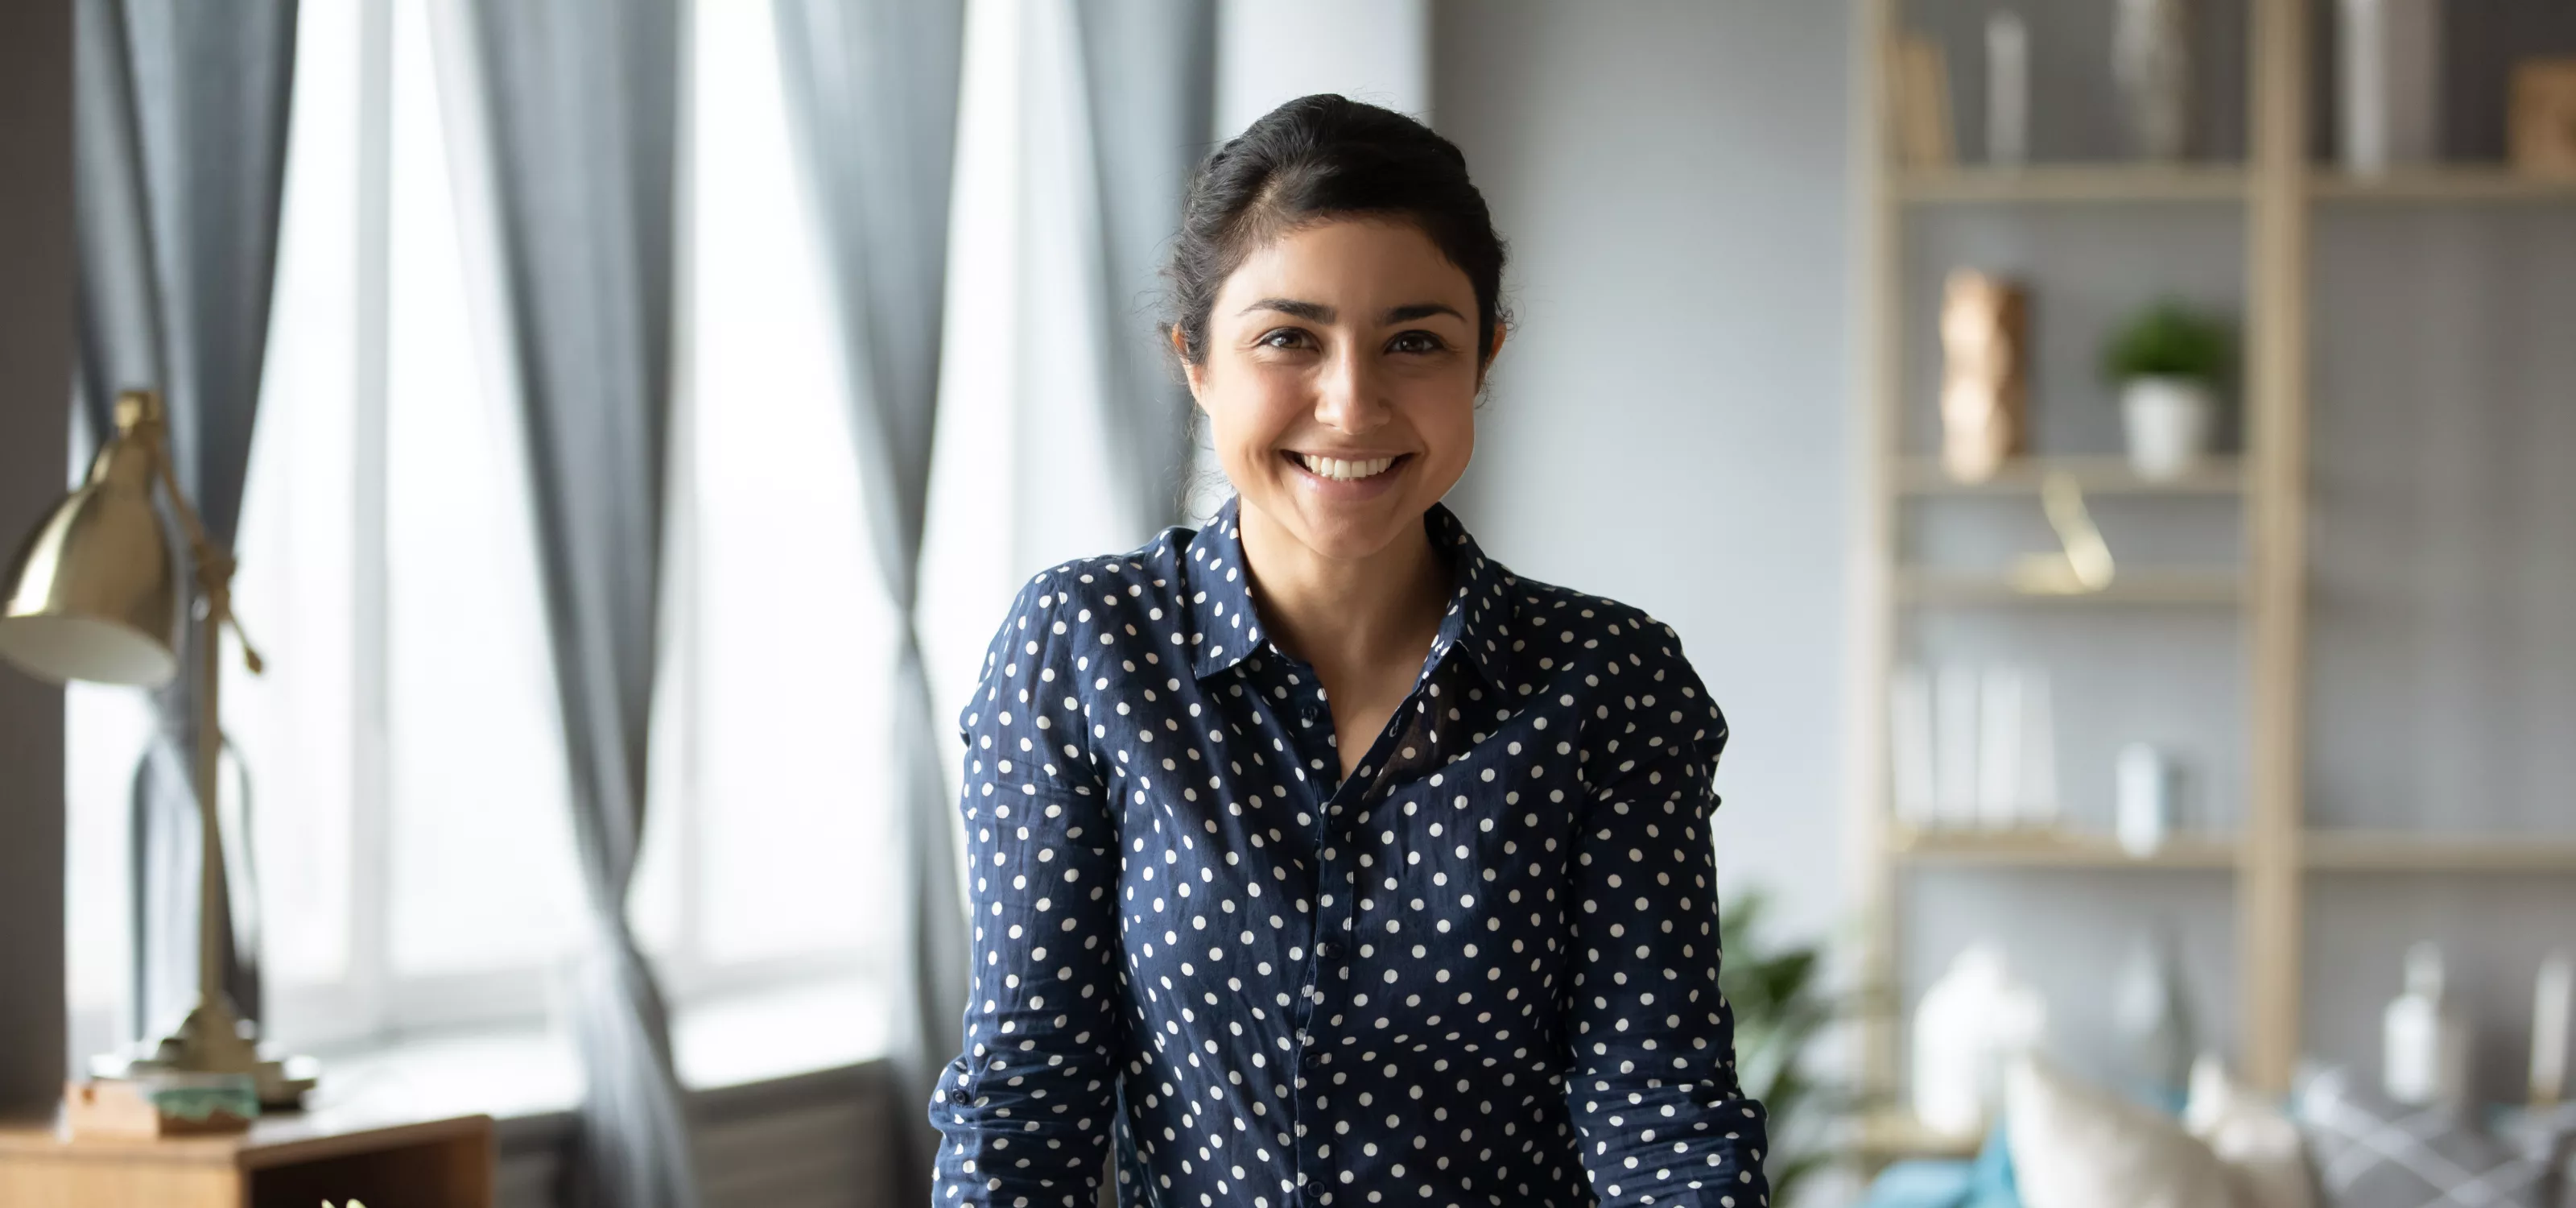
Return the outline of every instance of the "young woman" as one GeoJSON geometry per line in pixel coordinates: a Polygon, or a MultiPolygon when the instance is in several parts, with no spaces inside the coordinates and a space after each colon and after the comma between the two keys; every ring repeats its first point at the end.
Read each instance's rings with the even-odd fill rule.
{"type": "Polygon", "coordinates": [[[1737,1087],[1730,1010],[1720,995],[1709,781],[1726,725],[1667,627],[1625,605],[1520,578],[1485,557],[1440,500],[1469,463],[1477,395],[1507,332],[1498,301],[1505,253],[1456,147],[1408,117],[1330,95],[1282,105],[1208,159],[1193,182],[1171,264],[1171,340],[1236,495],[1205,530],[1172,529],[1140,551],[1057,566],[1026,586],[992,644],[981,687],[963,715],[974,971],[965,1042],[930,1107],[941,1131],[936,1204],[1091,1205],[1115,1139],[1120,1201],[1128,1205],[1763,1205],[1764,1115],[1737,1087]]]}

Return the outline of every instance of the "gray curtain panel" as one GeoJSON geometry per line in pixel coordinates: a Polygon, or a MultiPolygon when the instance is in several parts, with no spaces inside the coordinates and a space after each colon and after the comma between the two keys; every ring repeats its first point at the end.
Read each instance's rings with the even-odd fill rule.
{"type": "Polygon", "coordinates": [[[925,1110],[934,1079],[961,1044],[967,952],[943,770],[954,746],[932,711],[914,620],[939,375],[950,193],[963,42],[963,0],[775,0],[786,100],[824,243],[875,552],[881,575],[901,619],[895,750],[901,763],[896,797],[909,957],[895,996],[891,1054],[899,1094],[890,1203],[923,1202],[936,1143],[925,1110]]]}
{"type": "Polygon", "coordinates": [[[1100,223],[1097,287],[1102,316],[1105,416],[1113,455],[1124,459],[1117,477],[1130,489],[1126,502],[1138,540],[1181,519],[1190,464],[1189,399],[1159,333],[1160,268],[1178,221],[1190,173],[1209,150],[1214,116],[1215,0],[1073,0],[1080,38],[1100,223]]]}
{"type": "Polygon", "coordinates": [[[517,387],[521,397],[543,583],[571,785],[575,843],[590,916],[586,949],[575,958],[570,1021],[588,1081],[566,1177],[572,1204],[605,1208],[688,1208],[700,1202],[685,1113],[671,1055],[666,1004],[626,922],[625,903],[643,833],[649,720],[656,672],[670,413],[675,160],[681,63],[678,0],[468,0],[473,49],[489,143],[517,387]]]}
{"type": "MultiPolygon", "coordinates": [[[[75,163],[80,263],[80,406],[91,434],[107,432],[110,401],[121,388],[154,387],[165,395],[177,476],[217,543],[230,548],[237,531],[268,330],[297,22],[296,0],[79,0],[75,28],[75,163]]],[[[158,730],[136,779],[133,802],[134,994],[138,1035],[171,1024],[193,999],[196,959],[198,818],[191,778],[199,681],[193,655],[180,679],[152,695],[158,730]]],[[[226,986],[240,1011],[256,1018],[263,1006],[256,963],[255,906],[244,875],[250,847],[244,827],[231,832],[226,986]]],[[[192,645],[212,637],[192,624],[184,639],[192,645]]]]}

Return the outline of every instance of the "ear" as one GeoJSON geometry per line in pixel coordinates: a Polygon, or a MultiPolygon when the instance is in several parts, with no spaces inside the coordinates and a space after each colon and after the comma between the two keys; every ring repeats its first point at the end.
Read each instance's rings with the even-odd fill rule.
{"type": "Polygon", "coordinates": [[[1194,403],[1204,410],[1204,404],[1199,400],[1203,387],[1204,366],[1193,362],[1187,356],[1185,336],[1175,323],[1168,329],[1167,333],[1174,357],[1182,367],[1194,403]]]}
{"type": "Polygon", "coordinates": [[[1504,347],[1510,330],[1507,324],[1498,322],[1495,326],[1489,346],[1486,350],[1485,361],[1488,369],[1504,347]]]}

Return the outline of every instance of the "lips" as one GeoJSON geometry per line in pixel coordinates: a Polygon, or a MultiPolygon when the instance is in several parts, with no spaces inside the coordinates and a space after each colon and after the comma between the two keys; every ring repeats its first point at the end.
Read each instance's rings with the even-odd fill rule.
{"type": "Polygon", "coordinates": [[[1362,459],[1348,459],[1291,452],[1287,455],[1298,464],[1318,477],[1337,482],[1354,482],[1367,480],[1386,473],[1404,459],[1405,455],[1385,456],[1362,459]]]}

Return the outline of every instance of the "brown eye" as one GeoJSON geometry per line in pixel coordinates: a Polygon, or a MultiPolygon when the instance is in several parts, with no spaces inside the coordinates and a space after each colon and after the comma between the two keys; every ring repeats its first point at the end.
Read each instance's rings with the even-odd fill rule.
{"type": "Polygon", "coordinates": [[[1307,334],[1301,330],[1290,328],[1283,328],[1266,333],[1257,342],[1258,346],[1279,349],[1293,349],[1307,346],[1307,334]]]}
{"type": "Polygon", "coordinates": [[[1401,353],[1429,353],[1441,351],[1445,346],[1438,337],[1429,332],[1416,330],[1400,333],[1389,342],[1387,351],[1401,353]]]}

